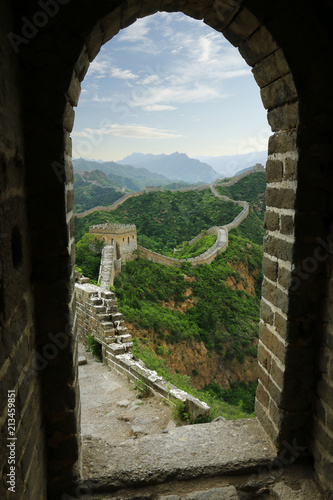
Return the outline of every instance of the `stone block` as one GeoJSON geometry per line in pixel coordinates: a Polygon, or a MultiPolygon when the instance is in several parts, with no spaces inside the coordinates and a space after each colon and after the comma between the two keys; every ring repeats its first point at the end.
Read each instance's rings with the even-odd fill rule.
{"type": "Polygon", "coordinates": [[[223,34],[227,40],[235,46],[238,46],[252,34],[260,25],[260,23],[256,17],[246,8],[242,8],[235,16],[229,25],[223,30],[223,34]]]}
{"type": "Polygon", "coordinates": [[[268,186],[266,190],[266,205],[270,207],[282,208],[289,209],[293,209],[295,205],[295,194],[296,194],[294,189],[282,188],[271,188],[268,186]]]}
{"type": "Polygon", "coordinates": [[[297,130],[283,131],[277,132],[269,138],[268,150],[270,155],[274,154],[292,152],[296,151],[297,130]]]}
{"type": "Polygon", "coordinates": [[[122,336],[120,335],[124,335],[128,333],[128,329],[125,327],[121,326],[116,328],[116,334],[122,336]]]}
{"type": "Polygon", "coordinates": [[[282,286],[285,290],[289,289],[290,286],[292,281],[291,272],[290,270],[280,266],[278,272],[278,284],[282,286]]]}
{"type": "Polygon", "coordinates": [[[207,491],[198,491],[194,493],[189,494],[185,499],[192,500],[238,500],[239,498],[236,488],[233,486],[227,486],[220,488],[214,488],[207,491]]]}
{"type": "Polygon", "coordinates": [[[69,102],[66,102],[66,104],[63,119],[63,123],[64,129],[68,131],[67,132],[71,133],[74,123],[75,115],[73,107],[69,102]]]}
{"type": "Polygon", "coordinates": [[[278,231],[280,227],[280,225],[279,221],[280,217],[278,213],[271,210],[266,210],[265,215],[264,224],[266,229],[270,231],[278,231]]]}
{"type": "Polygon", "coordinates": [[[271,417],[268,412],[268,411],[262,404],[259,400],[256,400],[255,407],[255,411],[257,418],[260,422],[261,425],[269,436],[271,441],[274,445],[276,445],[278,441],[278,437],[279,431],[275,426],[272,421],[271,417]]]}
{"type": "Polygon", "coordinates": [[[217,31],[221,32],[227,25],[239,10],[239,6],[237,2],[232,0],[217,0],[213,2],[212,9],[205,14],[204,20],[205,24],[210,26],[217,31]]]}
{"type": "Polygon", "coordinates": [[[258,84],[261,88],[269,84],[290,72],[290,69],[287,63],[283,53],[282,49],[279,49],[255,65],[252,71],[255,79],[258,84]]]}
{"type": "Polygon", "coordinates": [[[110,353],[114,355],[123,354],[126,352],[125,346],[124,344],[112,343],[108,345],[108,349],[110,353]]]}
{"type": "Polygon", "coordinates": [[[240,45],[239,51],[248,64],[251,66],[259,62],[271,54],[279,49],[279,47],[266,27],[261,26],[253,35],[240,45]]]}
{"type": "Polygon", "coordinates": [[[281,233],[284,234],[289,235],[293,235],[294,233],[295,226],[294,223],[294,217],[290,215],[281,215],[281,233]]]}
{"type": "Polygon", "coordinates": [[[275,317],[274,326],[277,332],[283,339],[287,340],[287,321],[280,313],[276,311],[275,313],[275,317]]]}
{"type": "Polygon", "coordinates": [[[275,285],[264,278],[262,288],[262,295],[267,301],[272,303],[284,313],[287,314],[289,306],[289,298],[287,294],[281,290],[275,285]]]}
{"type": "Polygon", "coordinates": [[[273,325],[274,323],[274,313],[270,306],[266,302],[262,301],[260,312],[260,316],[263,322],[269,324],[269,325],[273,325]]]}
{"type": "Polygon", "coordinates": [[[294,158],[288,157],[284,159],[284,180],[288,180],[292,181],[297,180],[297,176],[298,160],[294,158]]]}
{"type": "Polygon", "coordinates": [[[108,345],[116,342],[116,337],[112,336],[106,336],[104,339],[105,343],[108,344],[108,345]]]}
{"type": "Polygon", "coordinates": [[[267,183],[277,182],[281,182],[283,177],[283,165],[282,161],[278,160],[271,160],[269,158],[266,164],[266,179],[267,183]]]}
{"type": "Polygon", "coordinates": [[[123,334],[119,336],[117,336],[117,340],[118,339],[123,343],[131,342],[132,340],[132,338],[130,334],[123,334]]]}
{"type": "Polygon", "coordinates": [[[270,259],[266,256],[264,256],[263,261],[263,272],[264,276],[265,276],[272,281],[276,281],[277,280],[278,272],[278,262],[270,259]]]}
{"type": "MultiPolygon", "coordinates": [[[[258,347],[258,351],[257,355],[258,361],[262,366],[268,373],[270,372],[271,364],[271,354],[270,352],[262,341],[260,341],[258,347]]],[[[264,385],[267,385],[267,378],[268,374],[266,373],[260,368],[260,370],[262,378],[264,385]]]]}
{"type": "Polygon", "coordinates": [[[76,75],[75,71],[73,71],[72,79],[68,90],[66,95],[70,104],[76,107],[78,104],[79,99],[81,91],[81,87],[80,82],[76,75]]]}
{"type": "Polygon", "coordinates": [[[272,332],[264,325],[262,326],[260,333],[260,339],[265,346],[266,346],[268,350],[274,353],[283,364],[285,359],[286,353],[286,347],[278,336],[272,332]]]}
{"type": "Polygon", "coordinates": [[[272,109],[294,100],[297,98],[297,93],[293,79],[292,75],[288,74],[266,86],[261,89],[261,96],[265,109],[272,109]]]}
{"type": "Polygon", "coordinates": [[[284,376],[285,372],[277,363],[274,359],[272,359],[271,364],[271,369],[270,373],[275,383],[280,387],[281,391],[284,387],[284,376]]]}
{"type": "Polygon", "coordinates": [[[100,294],[101,298],[108,300],[114,300],[115,298],[115,294],[113,292],[107,291],[101,291],[100,294]]]}
{"type": "Polygon", "coordinates": [[[121,313],[117,312],[112,314],[112,320],[113,322],[118,321],[122,321],[123,319],[123,315],[121,313]]]}
{"type": "Polygon", "coordinates": [[[268,118],[268,122],[273,132],[289,130],[297,128],[299,121],[299,107],[298,103],[288,103],[275,109],[269,110],[267,118],[268,118]]]}
{"type": "Polygon", "coordinates": [[[272,256],[288,262],[292,261],[294,247],[292,242],[270,235],[264,236],[264,251],[268,254],[272,256]]]}
{"type": "Polygon", "coordinates": [[[266,408],[268,408],[269,404],[270,397],[269,394],[265,389],[261,382],[259,380],[259,382],[256,393],[256,399],[266,408]]]}

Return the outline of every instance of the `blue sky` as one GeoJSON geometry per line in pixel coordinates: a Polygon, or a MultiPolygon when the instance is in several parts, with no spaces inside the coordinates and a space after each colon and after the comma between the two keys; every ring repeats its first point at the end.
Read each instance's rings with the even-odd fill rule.
{"type": "Polygon", "coordinates": [[[259,89],[253,77],[250,69],[234,47],[219,33],[204,24],[179,13],[159,13],[137,21],[129,27],[123,30],[104,46],[91,65],[83,83],[73,131],[73,158],[81,157],[117,161],[134,152],[161,154],[170,154],[176,151],[192,156],[205,155],[216,156],[266,150],[270,132],[265,111],[261,102],[259,89]]]}

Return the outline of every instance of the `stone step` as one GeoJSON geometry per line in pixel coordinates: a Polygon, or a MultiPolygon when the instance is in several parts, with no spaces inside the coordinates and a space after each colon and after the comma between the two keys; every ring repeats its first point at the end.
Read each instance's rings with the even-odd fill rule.
{"type": "Polygon", "coordinates": [[[107,344],[111,344],[116,342],[116,337],[114,336],[106,336],[104,339],[105,343],[107,344]]]}
{"type": "Polygon", "coordinates": [[[102,327],[105,332],[110,331],[114,331],[114,327],[113,322],[109,321],[102,321],[101,324],[102,327]]]}
{"type": "Polygon", "coordinates": [[[122,336],[120,335],[124,335],[128,333],[128,331],[127,327],[126,327],[121,326],[116,328],[116,334],[122,336]]]}
{"type": "Polygon", "coordinates": [[[96,305],[102,305],[102,301],[101,298],[97,297],[90,297],[89,300],[90,304],[98,306],[96,305]]]}
{"type": "Polygon", "coordinates": [[[95,304],[92,306],[94,311],[98,314],[102,313],[106,313],[106,309],[105,306],[101,305],[95,305],[95,304]]]}
{"type": "Polygon", "coordinates": [[[110,315],[108,313],[104,313],[102,314],[97,314],[97,318],[98,317],[100,321],[106,322],[110,319],[110,315]]]}
{"type": "Polygon", "coordinates": [[[124,334],[122,335],[116,335],[116,337],[115,338],[117,343],[128,343],[132,341],[132,338],[130,334],[124,334]]]}
{"type": "Polygon", "coordinates": [[[112,320],[115,321],[119,321],[123,320],[123,315],[120,313],[118,312],[112,315],[112,320]]]}
{"type": "Polygon", "coordinates": [[[113,355],[122,354],[124,354],[126,351],[125,344],[111,343],[110,343],[108,347],[113,355]]]}
{"type": "Polygon", "coordinates": [[[106,300],[112,299],[112,301],[115,297],[115,294],[113,292],[109,291],[101,291],[101,297],[104,299],[108,299],[106,300]]]}

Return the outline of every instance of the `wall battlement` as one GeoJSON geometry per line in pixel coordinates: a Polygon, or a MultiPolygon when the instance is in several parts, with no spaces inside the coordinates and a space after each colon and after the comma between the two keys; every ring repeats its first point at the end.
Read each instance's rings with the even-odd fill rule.
{"type": "Polygon", "coordinates": [[[118,312],[118,306],[114,293],[102,290],[98,287],[89,283],[89,278],[80,278],[75,286],[77,322],[77,337],[87,346],[90,334],[102,347],[103,361],[116,371],[130,380],[142,383],[152,392],[169,401],[174,402],[181,401],[185,403],[187,410],[194,419],[200,416],[208,415],[210,410],[208,405],[182,390],[167,382],[154,371],[148,369],[141,360],[137,359],[131,352],[133,345],[132,338],[125,325],[122,314],[118,312]]]}

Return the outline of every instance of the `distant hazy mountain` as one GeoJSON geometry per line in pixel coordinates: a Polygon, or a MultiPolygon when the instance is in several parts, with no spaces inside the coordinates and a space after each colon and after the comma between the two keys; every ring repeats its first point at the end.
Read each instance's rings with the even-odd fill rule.
{"type": "Polygon", "coordinates": [[[208,164],[193,158],[189,158],[186,154],[177,152],[169,155],[164,154],[156,155],[150,154],[134,153],[117,162],[118,163],[124,165],[129,164],[138,167],[143,167],[157,174],[162,174],[173,180],[178,180],[190,183],[195,183],[199,182],[208,183],[213,181],[219,177],[219,174],[208,164]]]}
{"type": "Polygon", "coordinates": [[[134,191],[138,191],[149,185],[158,186],[168,184],[172,181],[163,175],[153,173],[145,168],[137,168],[130,165],[119,164],[114,162],[103,162],[101,163],[93,161],[81,159],[77,159],[72,161],[74,172],[98,170],[104,173],[119,185],[125,187],[134,191]]]}
{"type": "Polygon", "coordinates": [[[267,159],[267,151],[255,151],[250,153],[235,155],[225,155],[216,157],[212,156],[197,156],[196,158],[210,165],[219,173],[219,177],[230,177],[234,175],[240,171],[254,166],[256,163],[260,163],[265,166],[267,159]]]}

